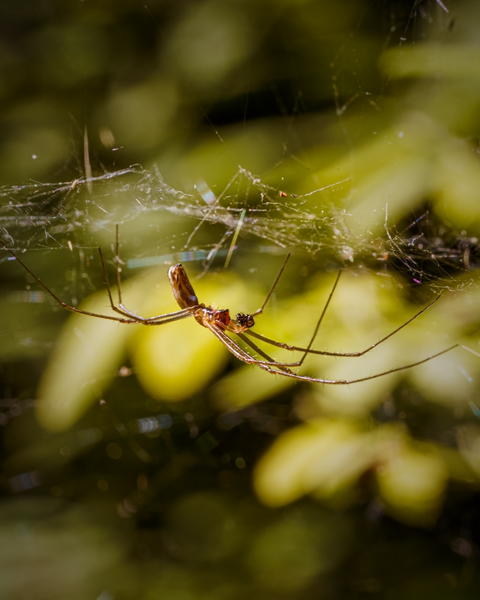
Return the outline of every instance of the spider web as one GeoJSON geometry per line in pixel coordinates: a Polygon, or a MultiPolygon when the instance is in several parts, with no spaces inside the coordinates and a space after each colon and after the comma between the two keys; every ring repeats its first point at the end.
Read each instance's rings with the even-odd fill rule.
{"type": "MultiPolygon", "coordinates": [[[[276,168],[277,180],[270,175],[266,184],[263,177],[241,166],[223,186],[214,181],[199,181],[188,192],[168,184],[157,166],[144,168],[140,165],[92,176],[88,155],[83,160],[86,176],[57,183],[33,183],[0,187],[0,238],[14,250],[68,249],[90,249],[113,239],[115,224],[122,225],[122,239],[129,239],[129,223],[147,223],[146,230],[156,237],[155,248],[146,247],[127,263],[130,268],[189,260],[203,261],[205,268],[217,257],[229,262],[234,254],[245,249],[271,253],[291,252],[312,258],[319,263],[371,269],[384,275],[397,270],[412,284],[427,282],[435,286],[456,289],[473,284],[473,277],[464,277],[460,283],[457,276],[474,270],[477,265],[478,241],[465,230],[458,231],[441,216],[437,215],[426,193],[424,203],[396,221],[398,211],[388,209],[389,200],[386,195],[377,217],[360,228],[353,226],[357,208],[352,200],[355,177],[348,169],[338,180],[328,176],[326,186],[302,185],[299,193],[284,192],[280,186],[282,166],[299,160],[292,136],[287,132],[283,143],[285,150],[276,168]],[[176,220],[174,235],[164,227],[162,213],[176,220]],[[158,214],[157,226],[151,217],[158,214]]],[[[384,91],[370,91],[364,80],[363,65],[352,71],[343,65],[351,63],[362,41],[353,36],[340,47],[330,63],[331,79],[330,99],[334,101],[338,128],[349,149],[352,162],[359,153],[361,137],[353,131],[359,122],[365,130],[371,126],[370,115],[383,111],[384,91]]],[[[406,46],[422,35],[421,27],[430,34],[445,29],[448,10],[444,3],[415,1],[407,18],[397,18],[393,5],[389,9],[390,28],[382,49],[392,45],[406,46]]],[[[294,103],[289,109],[287,98],[277,93],[277,103],[291,130],[292,119],[306,113],[306,85],[296,84],[294,103]]],[[[222,135],[204,113],[221,147],[230,148],[222,135]]],[[[366,17],[362,14],[356,23],[357,33],[362,31],[366,17]]],[[[300,119],[295,136],[302,137],[302,123],[300,119]]]]}
{"type": "MultiPolygon", "coordinates": [[[[200,192],[189,194],[170,187],[164,180],[156,167],[146,170],[138,166],[88,179],[83,178],[56,184],[36,184],[1,188],[0,195],[5,201],[0,211],[0,224],[4,233],[3,239],[17,249],[82,247],[95,247],[95,232],[111,228],[112,224],[124,224],[146,214],[163,211],[200,222],[189,234],[186,245],[190,245],[196,231],[202,223],[220,224],[225,230],[225,238],[231,237],[237,229],[284,248],[297,248],[314,254],[333,245],[328,241],[332,234],[339,235],[338,220],[334,215],[319,216],[303,208],[307,196],[284,199],[287,195],[265,184],[241,167],[218,198],[203,184],[203,199],[200,192]]],[[[325,192],[325,188],[311,192],[308,196],[325,192]]]]}
{"type": "Polygon", "coordinates": [[[361,265],[379,271],[393,264],[415,282],[436,282],[437,287],[457,287],[449,274],[473,269],[477,263],[478,243],[476,239],[429,221],[428,211],[401,230],[394,224],[389,223],[387,206],[383,235],[355,235],[349,230],[348,221],[352,214],[337,207],[330,195],[343,189],[344,181],[314,190],[304,195],[293,195],[274,188],[241,167],[217,197],[204,181],[190,194],[167,185],[156,166],[147,169],[137,166],[98,176],[57,183],[38,183],[0,188],[0,226],[4,243],[14,250],[93,248],[98,246],[98,231],[111,235],[115,224],[125,225],[128,236],[128,223],[158,213],[167,213],[186,222],[185,232],[179,241],[168,240],[172,253],[130,259],[127,266],[134,268],[191,260],[202,261],[208,266],[215,258],[227,257],[227,262],[245,239],[258,250],[274,254],[288,251],[320,258],[323,262],[334,261],[341,265],[361,265]],[[197,243],[201,230],[208,225],[218,225],[221,233],[218,240],[205,243],[197,243]],[[312,208],[312,197],[317,201],[312,208]]]}

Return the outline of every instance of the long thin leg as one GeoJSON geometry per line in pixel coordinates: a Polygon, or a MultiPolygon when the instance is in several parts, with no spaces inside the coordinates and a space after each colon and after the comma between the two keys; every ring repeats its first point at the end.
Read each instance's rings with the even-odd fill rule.
{"type": "Polygon", "coordinates": [[[104,279],[106,286],[107,292],[112,310],[122,315],[131,317],[133,315],[128,315],[123,311],[118,308],[114,303],[112,295],[105,263],[101,247],[98,247],[98,250],[100,258],[104,279]]]}
{"type": "Polygon", "coordinates": [[[125,308],[122,303],[121,278],[120,272],[119,241],[119,227],[117,223],[116,228],[116,233],[115,256],[116,268],[117,290],[119,307],[116,306],[113,300],[112,294],[105,262],[102,251],[100,247],[98,249],[100,257],[102,269],[110,303],[112,310],[118,313],[131,318],[137,318],[142,321],[145,320],[134,313],[125,308]]]}
{"type": "Polygon", "coordinates": [[[170,313],[151,317],[142,317],[127,309],[122,303],[121,280],[119,265],[120,258],[119,255],[119,226],[116,224],[116,247],[117,279],[117,287],[119,304],[120,308],[115,305],[112,294],[105,262],[101,248],[98,248],[103,273],[109,299],[112,310],[130,319],[132,319],[146,325],[159,325],[165,323],[179,320],[191,316],[197,307],[191,307],[170,313]]]}
{"type": "Polygon", "coordinates": [[[282,365],[279,363],[271,363],[257,360],[252,357],[241,348],[219,328],[206,322],[205,325],[230,352],[243,362],[257,366],[271,374],[275,374],[303,381],[315,383],[322,383],[332,385],[347,385],[372,380],[387,375],[412,368],[421,365],[446,353],[458,346],[458,343],[452,346],[428,357],[410,364],[395,368],[379,373],[365,377],[352,380],[330,380],[298,375],[288,370],[277,370],[282,365]]]}
{"type": "Polygon", "coordinates": [[[268,363],[276,366],[283,371],[289,371],[288,366],[299,366],[295,363],[290,365],[279,363],[272,358],[267,354],[260,348],[245,336],[243,333],[235,332],[238,337],[246,344],[254,350],[261,356],[268,361],[268,363]]]}
{"type": "MultiPolygon", "coordinates": [[[[281,342],[277,342],[254,332],[250,329],[247,329],[242,333],[283,349],[292,350],[297,350],[303,352],[303,355],[299,361],[288,363],[283,363],[275,361],[275,365],[281,368],[298,367],[302,365],[306,357],[310,353],[321,353],[311,350],[311,346],[316,338],[318,331],[325,315],[334,293],[341,275],[342,271],[339,271],[331,291],[325,304],[307,348],[302,348],[294,346],[289,346],[281,342]]],[[[285,262],[279,275],[281,274],[286,263],[285,262]]],[[[276,281],[278,281],[279,277],[278,275],[276,281]]],[[[239,335],[239,332],[234,331],[239,335]]]]}
{"type": "MultiPolygon", "coordinates": [[[[257,333],[250,329],[245,330],[243,333],[248,336],[253,337],[265,343],[290,351],[298,351],[304,353],[301,359],[295,363],[277,363],[283,366],[290,367],[301,366],[308,354],[314,354],[326,356],[341,357],[360,357],[366,354],[390,338],[420,316],[437,302],[441,298],[441,293],[430,303],[422,309],[400,326],[386,336],[381,339],[364,350],[355,352],[344,353],[314,350],[311,347],[317,335],[327,309],[330,303],[340,278],[342,271],[339,272],[316,326],[307,348],[292,345],[276,341],[257,333]]],[[[262,313],[272,294],[283,272],[290,257],[290,253],[286,259],[270,290],[264,303],[252,316],[262,313]]]]}
{"type": "MultiPolygon", "coordinates": [[[[121,282],[118,270],[117,273],[117,284],[119,292],[119,300],[121,308],[117,307],[114,302],[108,277],[108,273],[106,267],[101,248],[98,248],[102,269],[109,299],[112,310],[126,317],[130,320],[146,325],[158,325],[179,320],[190,317],[197,307],[189,307],[185,309],[151,317],[142,317],[126,309],[121,302],[121,282]]],[[[118,244],[118,224],[117,226],[117,246],[118,244]]],[[[117,258],[118,256],[118,245],[117,247],[117,258]]]]}
{"type": "MultiPolygon", "coordinates": [[[[289,351],[297,351],[326,356],[341,357],[359,357],[364,355],[372,350],[390,338],[409,324],[420,316],[437,302],[441,298],[441,293],[430,303],[396,329],[381,339],[364,350],[356,352],[344,353],[315,350],[311,349],[310,346],[306,348],[295,346],[273,340],[257,333],[251,330],[246,330],[244,333],[249,336],[251,336],[264,342],[289,351]]],[[[325,310],[323,311],[320,321],[317,325],[313,339],[315,338],[319,326],[325,310]]]]}
{"type": "MultiPolygon", "coordinates": [[[[123,318],[96,313],[78,308],[72,306],[64,302],[35,274],[13,251],[8,248],[2,240],[0,240],[5,249],[34,279],[60,306],[72,312],[98,318],[114,321],[121,323],[130,324],[158,325],[179,320],[190,317],[197,307],[191,307],[163,315],[147,318],[143,318],[132,314],[132,318],[123,318]]],[[[107,290],[113,308],[114,306],[109,286],[107,283],[107,290]]],[[[103,260],[102,265],[105,273],[106,271],[103,260]]]]}
{"type": "MultiPolygon", "coordinates": [[[[225,333],[222,329],[205,321],[205,325],[217,338],[236,358],[248,364],[255,364],[265,371],[273,373],[285,374],[290,373],[294,375],[293,373],[286,371],[277,371],[268,366],[271,363],[267,363],[260,361],[258,361],[252,357],[229,337],[225,333]]],[[[276,364],[274,361],[272,364],[276,364]]]]}
{"type": "Polygon", "coordinates": [[[352,380],[328,380],[308,377],[294,374],[294,373],[282,371],[277,371],[273,369],[269,370],[270,373],[277,374],[299,380],[316,383],[321,383],[333,385],[348,385],[371,380],[397,372],[409,369],[418,366],[436,358],[450,351],[458,346],[458,344],[456,344],[444,350],[419,361],[369,376],[352,380]]]}
{"type": "Polygon", "coordinates": [[[122,300],[121,281],[120,257],[119,231],[119,226],[120,225],[116,224],[116,232],[115,253],[116,273],[117,283],[117,287],[119,306],[124,309],[122,300]]]}
{"type": "Polygon", "coordinates": [[[308,345],[304,352],[304,353],[300,360],[300,366],[304,361],[306,357],[310,351],[312,345],[317,335],[317,334],[330,303],[339,281],[342,272],[340,269],[336,278],[333,286],[325,304],[312,336],[308,345]]]}
{"type": "Polygon", "coordinates": [[[211,324],[207,321],[205,325],[219,340],[230,352],[240,360],[244,362],[249,363],[255,360],[239,346],[230,338],[226,335],[222,329],[211,324]]]}
{"type": "Polygon", "coordinates": [[[167,323],[185,319],[193,316],[193,312],[199,307],[188,307],[188,308],[173,312],[148,318],[143,318],[136,316],[137,322],[143,325],[150,326],[162,325],[167,323]]]}
{"type": "Polygon", "coordinates": [[[4,247],[12,256],[43,288],[59,305],[68,310],[76,313],[124,323],[135,323],[139,320],[128,319],[124,319],[117,317],[99,314],[83,310],[72,306],[64,302],[49,288],[41,280],[21,259],[0,240],[4,247]]]}
{"type": "Polygon", "coordinates": [[[269,291],[265,300],[261,308],[257,309],[251,316],[255,316],[261,314],[264,310],[274,291],[284,271],[288,261],[290,258],[291,254],[288,254],[275,280],[269,291]]]}
{"type": "MultiPolygon", "coordinates": [[[[305,357],[308,353],[339,357],[358,357],[363,355],[390,337],[400,329],[404,327],[418,315],[412,318],[412,319],[371,347],[361,353],[349,354],[340,354],[310,350],[302,348],[290,346],[281,346],[280,343],[271,340],[272,344],[283,349],[292,350],[304,351],[304,354],[300,360],[295,362],[288,362],[270,361],[256,361],[257,364],[262,364],[289,371],[292,368],[300,367],[303,364],[305,357]]],[[[237,332],[233,332],[247,343],[246,335],[250,335],[254,333],[248,330],[242,333],[237,332]]],[[[269,356],[263,353],[260,348],[252,343],[248,344],[261,355],[265,358],[269,356]]],[[[257,334],[254,337],[261,339],[263,341],[267,341],[264,337],[257,334]]],[[[457,344],[449,348],[450,350],[459,344],[457,344]]],[[[447,351],[447,350],[440,352],[440,354],[447,351]]],[[[415,365],[409,365],[408,368],[415,365]]],[[[425,307],[424,311],[429,307],[425,307]]]]}
{"type": "MultiPolygon", "coordinates": [[[[126,317],[134,319],[140,322],[152,320],[150,319],[141,317],[130,311],[124,307],[121,303],[121,292],[118,293],[119,297],[120,308],[115,305],[112,294],[105,262],[101,248],[99,246],[98,250],[100,257],[101,265],[111,308],[113,311],[126,317]]],[[[118,291],[119,289],[117,285],[118,291]]]]}
{"type": "MultiPolygon", "coordinates": [[[[441,295],[437,296],[433,301],[400,326],[383,338],[363,351],[350,353],[342,353],[314,350],[311,348],[333,296],[339,281],[342,271],[339,271],[333,286],[328,297],[307,348],[289,345],[285,343],[276,341],[261,335],[249,329],[247,329],[241,333],[247,336],[253,337],[271,345],[287,350],[303,352],[303,356],[297,362],[277,362],[277,361],[266,363],[279,368],[288,368],[300,367],[308,354],[314,354],[326,356],[343,357],[359,357],[364,355],[391,337],[421,315],[432,306],[440,299],[441,295]]],[[[274,289],[285,266],[285,262],[280,273],[276,280],[272,289],[274,289]]],[[[259,350],[258,346],[253,349],[259,350]]],[[[236,335],[241,335],[235,331],[236,335]]]]}

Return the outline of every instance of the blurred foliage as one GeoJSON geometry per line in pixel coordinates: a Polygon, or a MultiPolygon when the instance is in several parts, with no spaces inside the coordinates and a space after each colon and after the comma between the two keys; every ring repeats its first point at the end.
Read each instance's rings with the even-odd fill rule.
{"type": "MultiPolygon", "coordinates": [[[[0,345],[2,466],[0,595],[5,598],[59,599],[252,598],[478,597],[479,540],[480,414],[477,383],[480,377],[478,290],[475,271],[479,232],[478,115],[480,110],[478,4],[470,0],[444,6],[436,1],[238,1],[64,2],[36,3],[25,0],[0,7],[1,235],[11,247],[36,249],[21,258],[64,301],[98,313],[109,306],[95,245],[102,245],[110,273],[115,222],[128,221],[121,230],[124,304],[142,316],[176,311],[163,266],[129,279],[128,260],[188,253],[183,259],[201,302],[245,313],[260,307],[289,247],[294,255],[256,330],[281,342],[306,345],[340,267],[347,265],[315,342],[316,349],[343,352],[364,351],[405,322],[435,297],[435,289],[452,290],[416,321],[362,358],[307,357],[300,373],[331,379],[354,379],[415,362],[458,342],[459,348],[421,366],[352,386],[305,385],[240,363],[193,319],[154,328],[124,325],[64,312],[17,262],[1,260],[0,345]],[[75,180],[89,173],[100,176],[138,164],[164,177],[164,187],[145,176],[141,188],[118,176],[120,184],[96,181],[94,191],[75,180]],[[247,215],[228,270],[219,262],[195,260],[205,248],[227,250],[241,210],[247,215]],[[203,188],[222,200],[205,212],[203,188]],[[238,182],[239,165],[255,177],[238,182]],[[169,212],[155,212],[153,204],[169,202],[169,212]],[[19,201],[17,192],[26,181],[31,184],[19,201]]],[[[291,353],[268,348],[277,359],[291,361],[291,353]]]]}

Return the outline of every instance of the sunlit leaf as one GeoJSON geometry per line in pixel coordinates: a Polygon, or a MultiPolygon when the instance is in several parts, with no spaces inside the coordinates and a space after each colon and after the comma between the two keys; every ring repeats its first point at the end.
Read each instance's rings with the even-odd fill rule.
{"type": "MultiPolygon", "coordinates": [[[[38,392],[37,416],[42,426],[53,431],[60,431],[68,428],[83,414],[95,399],[99,399],[117,373],[122,358],[126,353],[126,344],[134,328],[141,325],[128,325],[83,315],[73,314],[65,325],[43,375],[38,392]]],[[[151,277],[141,280],[131,281],[124,285],[124,302],[132,310],[142,311],[145,305],[145,289],[152,285],[151,277]]],[[[109,315],[116,314],[111,311],[106,291],[95,293],[79,307],[90,312],[109,315]]]]}
{"type": "Polygon", "coordinates": [[[360,439],[359,430],[353,423],[340,421],[320,420],[299,426],[281,435],[274,443],[257,465],[254,478],[255,489],[262,502],[270,506],[279,506],[289,503],[306,494],[317,490],[332,491],[351,477],[350,471],[342,472],[339,468],[350,462],[359,451],[366,452],[365,458],[356,463],[353,471],[357,476],[359,467],[363,470],[370,460],[369,452],[360,439]]]}
{"type": "Polygon", "coordinates": [[[426,525],[432,522],[437,517],[442,504],[446,485],[448,478],[448,473],[444,463],[440,458],[432,454],[423,454],[401,446],[392,455],[390,461],[384,464],[377,476],[380,494],[390,511],[398,518],[409,523],[426,525]]]}

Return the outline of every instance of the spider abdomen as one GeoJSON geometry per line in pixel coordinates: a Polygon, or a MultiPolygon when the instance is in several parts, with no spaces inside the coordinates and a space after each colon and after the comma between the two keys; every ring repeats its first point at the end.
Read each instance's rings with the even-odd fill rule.
{"type": "Polygon", "coordinates": [[[199,305],[198,299],[183,267],[180,263],[169,268],[168,275],[174,297],[181,309],[192,307],[199,305]]]}

